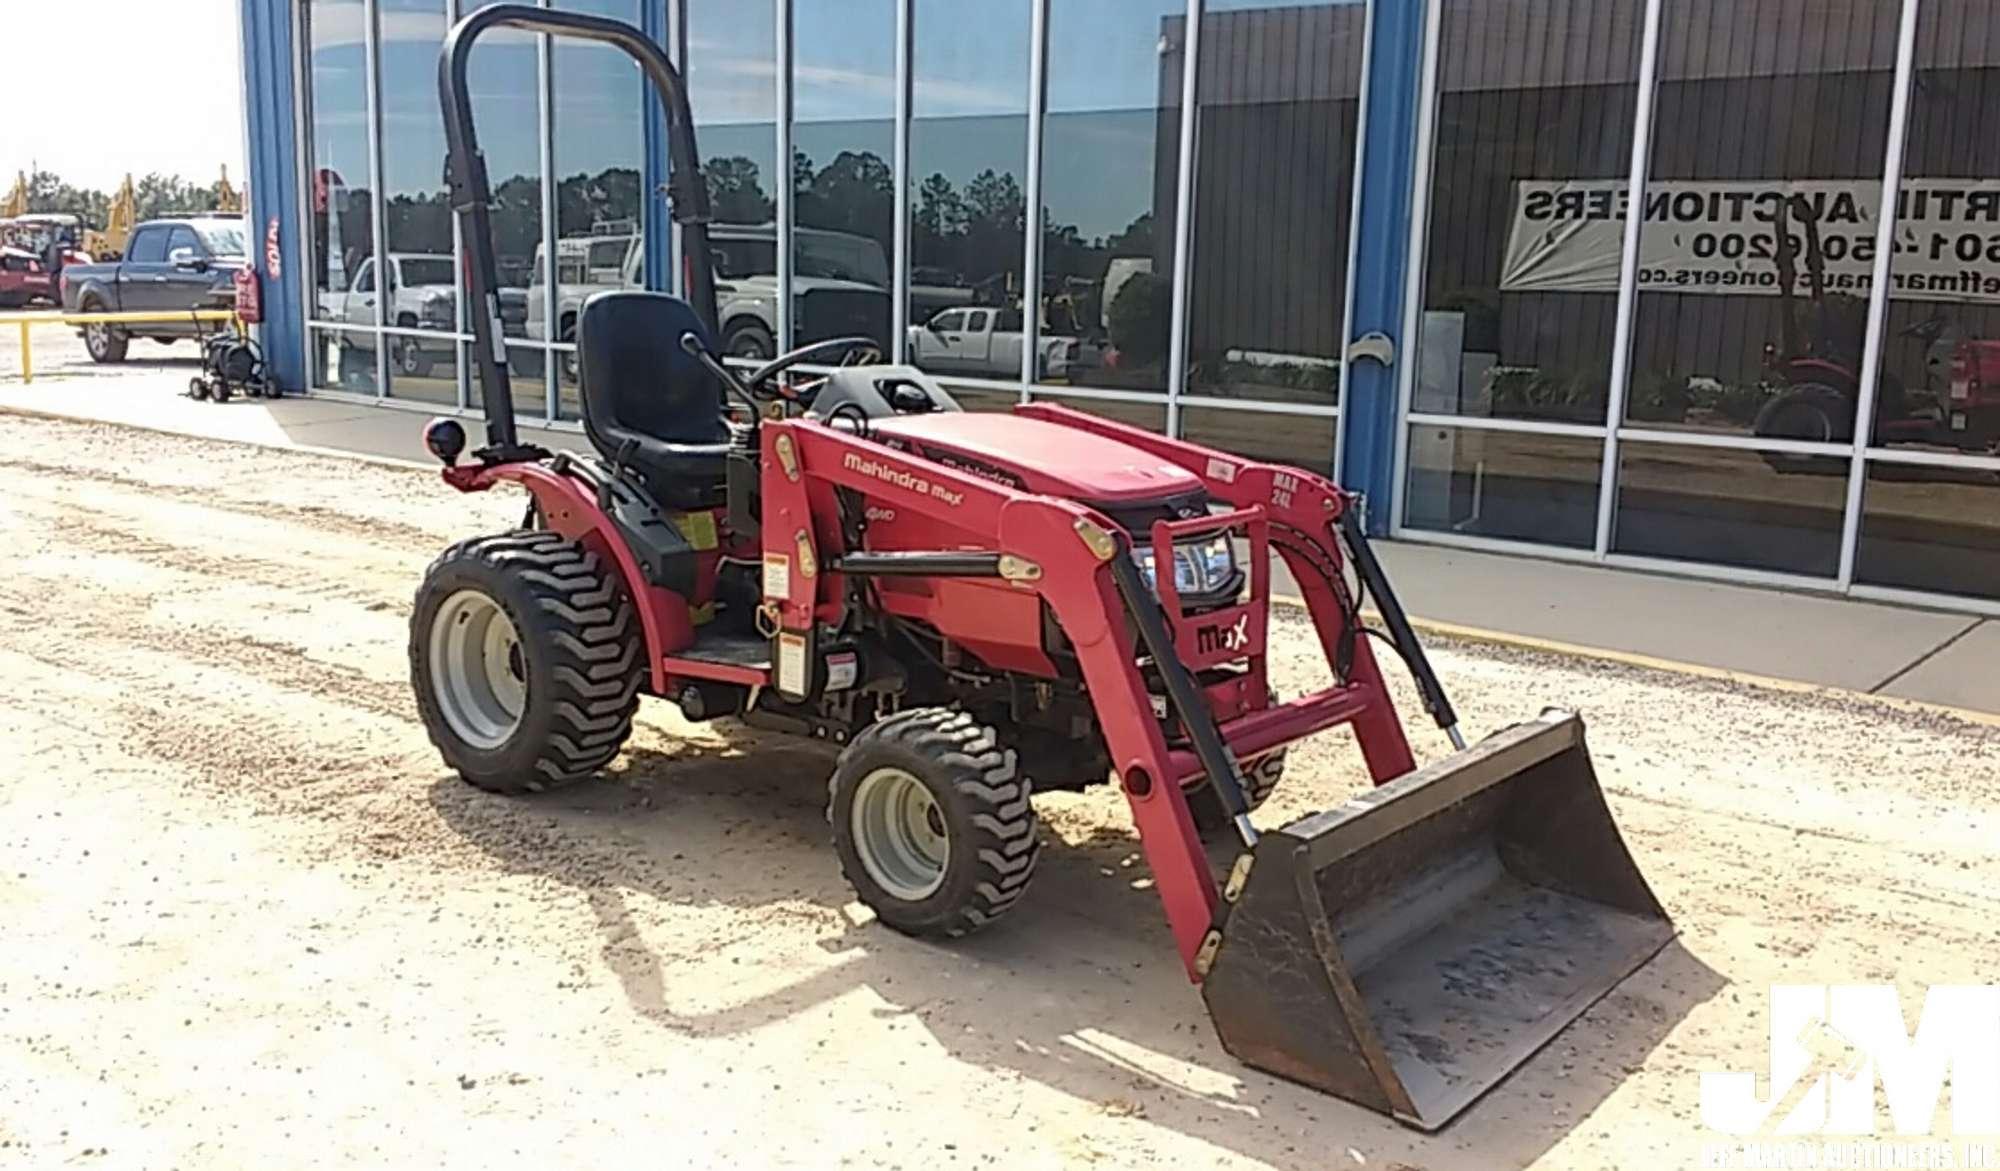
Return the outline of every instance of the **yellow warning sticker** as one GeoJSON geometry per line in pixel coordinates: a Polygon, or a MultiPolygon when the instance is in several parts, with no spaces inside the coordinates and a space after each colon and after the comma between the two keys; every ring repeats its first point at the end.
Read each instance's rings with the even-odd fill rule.
{"type": "Polygon", "coordinates": [[[763,594],[768,601],[789,601],[791,596],[791,570],[789,557],[782,553],[765,553],[763,560],[763,594]]]}
{"type": "Polygon", "coordinates": [[[777,640],[778,662],[777,685],[780,692],[790,695],[805,695],[809,689],[809,673],[807,669],[806,639],[803,634],[791,633],[781,633],[777,640]]]}

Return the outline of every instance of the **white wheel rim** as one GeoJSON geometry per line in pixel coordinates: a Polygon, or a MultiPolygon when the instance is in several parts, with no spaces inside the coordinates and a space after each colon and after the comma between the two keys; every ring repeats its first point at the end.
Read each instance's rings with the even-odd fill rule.
{"type": "Polygon", "coordinates": [[[101,323],[91,323],[86,326],[86,340],[88,348],[95,352],[100,352],[108,348],[109,327],[101,323]]]}
{"type": "Polygon", "coordinates": [[[462,590],[448,597],[438,610],[430,628],[429,651],[433,693],[446,722],[460,739],[476,748],[490,750],[503,745],[519,727],[528,694],[525,659],[515,627],[502,608],[488,594],[475,590],[462,590]]]}
{"type": "Polygon", "coordinates": [[[928,789],[911,772],[887,766],[866,774],[857,785],[849,819],[857,854],[871,879],[893,898],[914,902],[929,897],[942,885],[951,849],[942,811],[928,789]]]}

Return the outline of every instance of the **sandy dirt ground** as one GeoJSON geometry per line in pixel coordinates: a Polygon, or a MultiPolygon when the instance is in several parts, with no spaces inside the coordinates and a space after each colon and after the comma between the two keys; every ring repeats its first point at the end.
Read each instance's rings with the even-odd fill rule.
{"type": "MultiPolygon", "coordinates": [[[[0,1168],[194,1168],[727,1166],[878,1167],[1682,1168],[1700,1166],[1699,1070],[1766,1070],[1770,982],[1896,982],[1912,1010],[1926,984],[1989,981],[2000,968],[2000,730],[1842,697],[1782,692],[1467,644],[1439,644],[1436,657],[1472,729],[1494,728],[1558,702],[1583,710],[1612,809],[1683,935],[1447,1130],[1433,1137],[1240,1066],[1221,1050],[1181,970],[1118,798],[1106,792],[1038,797],[1047,840],[1037,881],[1009,919],[948,948],[897,937],[857,911],[825,839],[825,755],[728,726],[691,727],[650,701],[627,753],[601,782],[531,801],[487,797],[446,775],[418,725],[406,678],[407,607],[423,566],[447,540],[513,523],[517,498],[455,496],[427,472],[0,414],[0,924],[0,1168]]],[[[1300,750],[1264,821],[1335,803],[1367,782],[1343,734],[1300,750]]],[[[1281,686],[1306,686],[1305,631],[1290,617],[1279,628],[1281,686]]],[[[1420,757],[1445,753],[1438,733],[1417,731],[1420,757]]]]}

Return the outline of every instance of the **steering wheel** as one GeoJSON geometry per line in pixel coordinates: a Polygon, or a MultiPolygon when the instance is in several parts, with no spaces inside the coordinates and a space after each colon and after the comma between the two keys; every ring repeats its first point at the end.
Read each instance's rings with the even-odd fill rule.
{"type": "Polygon", "coordinates": [[[820,341],[796,348],[779,356],[745,376],[744,381],[754,395],[769,400],[807,401],[824,382],[823,378],[809,389],[803,390],[781,387],[774,382],[777,376],[799,365],[813,360],[821,355],[840,354],[840,360],[835,364],[843,366],[877,364],[883,355],[875,339],[863,336],[849,336],[820,341]]]}

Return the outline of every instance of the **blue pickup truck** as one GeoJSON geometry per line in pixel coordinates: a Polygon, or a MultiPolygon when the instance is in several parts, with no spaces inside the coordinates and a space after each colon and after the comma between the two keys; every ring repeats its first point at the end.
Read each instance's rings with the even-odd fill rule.
{"type": "MultiPolygon", "coordinates": [[[[137,226],[129,237],[123,258],[113,263],[66,265],[58,276],[64,312],[173,312],[200,309],[232,309],[235,273],[248,265],[242,221],[239,215],[219,213],[149,220],[137,226]]],[[[92,324],[81,327],[86,346],[93,360],[104,364],[123,361],[133,331],[106,324],[92,324]]],[[[136,335],[167,343],[204,332],[195,321],[163,322],[135,327],[136,335]]]]}

